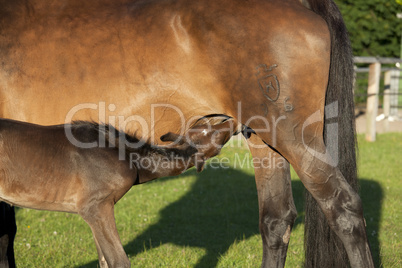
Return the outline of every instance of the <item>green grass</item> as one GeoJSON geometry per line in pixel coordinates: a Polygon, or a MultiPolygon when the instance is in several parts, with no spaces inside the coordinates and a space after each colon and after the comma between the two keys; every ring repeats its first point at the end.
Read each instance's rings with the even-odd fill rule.
{"type": "MultiPolygon", "coordinates": [[[[258,227],[258,216],[257,199],[252,167],[233,168],[237,152],[242,160],[249,152],[244,148],[233,148],[229,146],[224,148],[220,158],[227,157],[230,161],[226,169],[213,169],[209,166],[199,175],[193,169],[178,177],[162,179],[146,184],[133,187],[125,197],[116,205],[116,219],[119,233],[126,252],[129,256],[133,267],[259,267],[262,255],[262,247],[258,227]]],[[[376,143],[367,143],[359,136],[360,147],[359,174],[361,181],[361,195],[363,200],[368,233],[376,264],[383,267],[401,267],[401,235],[402,231],[401,216],[402,134],[379,134],[376,143]]],[[[17,267],[97,267],[97,254],[89,227],[77,215],[22,209],[17,209],[18,232],[15,242],[17,267]]],[[[303,185],[292,172],[293,192],[299,215],[292,233],[287,260],[287,267],[302,267],[303,259],[303,185]]]]}

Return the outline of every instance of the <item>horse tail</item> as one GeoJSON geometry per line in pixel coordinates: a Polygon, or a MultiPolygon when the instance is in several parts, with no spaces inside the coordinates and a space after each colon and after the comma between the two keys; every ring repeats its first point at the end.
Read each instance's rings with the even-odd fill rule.
{"type": "MultiPolygon", "coordinates": [[[[354,73],[352,51],[346,27],[338,8],[332,0],[303,0],[304,5],[320,16],[327,22],[331,37],[331,50],[329,78],[326,95],[326,111],[325,118],[330,120],[330,124],[325,124],[324,129],[324,140],[330,153],[336,151],[338,155],[338,168],[354,190],[358,190],[356,159],[356,147],[354,109],[353,88],[353,77],[354,73]],[[338,129],[338,133],[332,129],[336,120],[338,129]],[[328,128],[332,126],[331,130],[328,128]]],[[[341,241],[330,228],[321,210],[316,202],[310,194],[306,190],[305,199],[305,205],[306,209],[305,220],[305,267],[349,267],[348,257],[341,241]]]]}

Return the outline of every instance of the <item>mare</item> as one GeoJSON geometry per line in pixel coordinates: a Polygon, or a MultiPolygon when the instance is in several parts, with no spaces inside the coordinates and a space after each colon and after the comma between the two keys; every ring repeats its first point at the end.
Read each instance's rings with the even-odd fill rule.
{"type": "Polygon", "coordinates": [[[187,139],[168,133],[162,139],[172,141],[180,139],[179,145],[153,146],[130,135],[118,131],[110,125],[102,125],[82,121],[67,125],[41,126],[12,120],[0,119],[0,168],[2,172],[0,178],[0,200],[16,206],[36,209],[77,213],[86,221],[91,228],[98,252],[100,267],[130,267],[130,261],[125,253],[117,232],[114,216],[114,206],[133,185],[160,177],[177,175],[196,164],[199,171],[206,160],[219,152],[221,146],[230,136],[228,130],[223,131],[221,126],[216,127],[198,126],[204,133],[188,133],[187,139]],[[147,166],[141,165],[146,160],[147,166]],[[191,144],[184,141],[190,140],[191,144]]]}
{"type": "Polygon", "coordinates": [[[129,133],[135,131],[138,136],[155,144],[163,143],[158,137],[169,132],[181,135],[199,123],[219,124],[228,117],[244,129],[253,158],[278,158],[275,162],[287,162],[282,167],[255,166],[255,177],[258,195],[260,228],[263,252],[262,267],[284,267],[290,233],[297,214],[291,192],[289,164],[293,166],[310,195],[306,210],[306,267],[348,267],[348,258],[352,267],[374,267],[367,239],[361,201],[356,191],[356,166],[353,99],[353,60],[347,31],[341,15],[333,0],[103,0],[96,1],[59,0],[0,0],[0,116],[43,125],[65,124],[75,120],[91,120],[112,125],[129,133]]]}

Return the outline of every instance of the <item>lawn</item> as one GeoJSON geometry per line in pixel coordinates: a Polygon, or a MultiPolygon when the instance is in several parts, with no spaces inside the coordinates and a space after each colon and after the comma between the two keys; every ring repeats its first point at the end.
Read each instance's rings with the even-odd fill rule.
{"type": "MultiPolygon", "coordinates": [[[[253,171],[247,160],[252,160],[246,148],[236,148],[237,141],[230,145],[225,147],[220,157],[228,160],[224,168],[216,169],[212,168],[212,161],[202,173],[196,173],[193,169],[178,177],[162,179],[132,188],[129,192],[116,206],[116,219],[119,233],[126,252],[129,256],[133,267],[259,267],[262,255],[261,244],[258,228],[258,210],[253,171]]],[[[402,227],[401,221],[402,171],[402,134],[379,134],[376,143],[367,143],[359,135],[359,176],[368,234],[376,265],[384,267],[401,267],[402,254],[401,239],[402,227]]],[[[23,209],[16,209],[18,231],[15,243],[17,267],[97,267],[97,255],[90,229],[80,217],[71,214],[23,209]]],[[[293,171],[292,176],[293,192],[299,215],[292,233],[288,252],[287,267],[303,267],[303,186],[293,171]]]]}

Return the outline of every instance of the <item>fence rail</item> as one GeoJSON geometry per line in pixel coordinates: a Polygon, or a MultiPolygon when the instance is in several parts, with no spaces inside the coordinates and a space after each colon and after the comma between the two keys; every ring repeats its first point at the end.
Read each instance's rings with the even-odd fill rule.
{"type": "Polygon", "coordinates": [[[381,73],[384,72],[384,93],[383,104],[384,112],[383,117],[385,121],[385,126],[386,128],[390,118],[398,118],[398,96],[402,94],[398,93],[399,90],[399,81],[401,77],[400,75],[401,69],[399,68],[382,68],[382,64],[393,64],[402,63],[402,59],[398,58],[368,57],[354,57],[354,63],[370,64],[368,68],[359,68],[355,67],[355,73],[364,72],[369,72],[368,81],[366,111],[367,118],[366,127],[366,141],[376,141],[376,119],[378,115],[380,81],[381,73]]]}
{"type": "Polygon", "coordinates": [[[400,58],[395,58],[377,57],[365,57],[358,56],[354,57],[354,62],[357,63],[363,63],[370,64],[374,63],[387,64],[392,64],[401,63],[402,61],[402,59],[400,58]]]}

